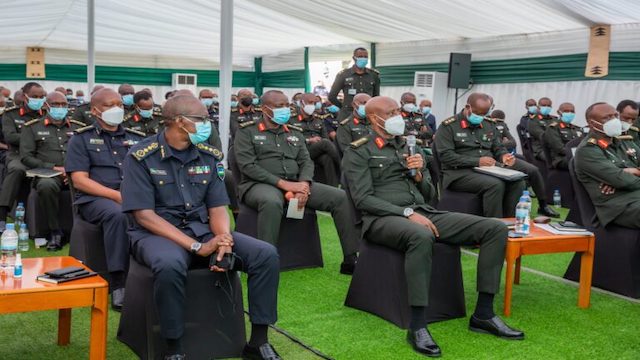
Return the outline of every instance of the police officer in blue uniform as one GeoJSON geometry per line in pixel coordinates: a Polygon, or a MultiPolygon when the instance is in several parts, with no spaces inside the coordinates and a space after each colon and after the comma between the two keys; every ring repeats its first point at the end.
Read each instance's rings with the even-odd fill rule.
{"type": "Polygon", "coordinates": [[[128,268],[129,256],[129,240],[126,232],[127,228],[126,216],[122,212],[120,186],[123,176],[123,167],[124,159],[131,146],[142,140],[145,134],[135,130],[124,128],[121,124],[124,117],[124,112],[121,98],[117,92],[106,88],[98,91],[92,96],[91,103],[92,116],[97,119],[93,125],[78,129],[68,144],[65,166],[66,173],[71,174],[72,183],[76,191],[75,205],[79,207],[79,212],[86,221],[102,226],[107,267],[111,277],[112,307],[119,312],[124,301],[126,272],[128,268]]]}
{"type": "MultiPolygon", "coordinates": [[[[124,180],[122,185],[123,211],[132,215],[132,225],[129,231],[132,253],[138,261],[151,268],[154,275],[154,300],[160,323],[161,334],[166,341],[168,350],[165,359],[184,359],[181,341],[184,331],[185,282],[188,268],[215,256],[220,261],[226,253],[233,253],[242,261],[236,261],[233,269],[248,272],[250,319],[252,323],[251,339],[243,351],[243,359],[263,359],[276,360],[281,358],[267,340],[268,325],[276,322],[277,292],[279,277],[279,259],[275,247],[267,243],[239,233],[231,232],[227,208],[229,201],[223,181],[224,171],[221,152],[206,143],[212,128],[206,108],[196,97],[189,95],[177,95],[168,100],[163,109],[166,130],[133,147],[125,162],[124,180]]],[[[212,266],[213,271],[226,271],[222,267],[212,266]]]]}

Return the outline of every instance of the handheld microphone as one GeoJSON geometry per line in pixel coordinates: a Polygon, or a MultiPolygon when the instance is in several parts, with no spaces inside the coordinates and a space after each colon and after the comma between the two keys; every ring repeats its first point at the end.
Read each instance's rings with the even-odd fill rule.
{"type": "MultiPolygon", "coordinates": [[[[406,142],[408,147],[410,157],[416,154],[416,139],[415,135],[408,135],[406,138],[406,142]]],[[[417,170],[415,169],[409,169],[409,175],[414,178],[417,174],[417,170]]]]}

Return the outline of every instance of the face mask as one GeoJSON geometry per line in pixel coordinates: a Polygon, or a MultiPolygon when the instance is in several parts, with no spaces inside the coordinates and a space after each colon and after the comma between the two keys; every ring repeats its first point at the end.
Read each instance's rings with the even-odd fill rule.
{"type": "Polygon", "coordinates": [[[238,106],[238,101],[231,101],[231,107],[234,108],[238,106]]]}
{"type": "Polygon", "coordinates": [[[252,98],[250,97],[244,97],[240,99],[241,104],[246,107],[252,105],[252,98]]]}
{"type": "Polygon", "coordinates": [[[366,115],[365,106],[366,105],[359,105],[357,112],[359,117],[364,119],[366,115]]]}
{"type": "Polygon", "coordinates": [[[623,132],[625,132],[629,130],[632,125],[631,124],[631,123],[621,121],[621,127],[623,132]]]}
{"type": "Polygon", "coordinates": [[[316,109],[315,105],[313,104],[307,104],[303,106],[303,110],[305,114],[310,115],[314,113],[316,109]]]}
{"type": "Polygon", "coordinates": [[[408,103],[403,105],[403,110],[410,113],[414,111],[415,111],[416,105],[412,103],[408,103]]]}
{"type": "Polygon", "coordinates": [[[202,98],[201,101],[204,106],[208,108],[209,107],[213,104],[213,99],[211,98],[202,98]]]}
{"type": "Polygon", "coordinates": [[[84,97],[80,96],[79,96],[76,98],[79,103],[85,102],[84,101],[84,97]]]}
{"type": "Polygon", "coordinates": [[[58,121],[63,120],[66,118],[68,111],[68,107],[50,107],[48,112],[50,117],[53,119],[58,121]]]}
{"type": "Polygon", "coordinates": [[[471,113],[468,117],[469,122],[474,125],[478,125],[483,121],[484,117],[484,116],[479,115],[472,113],[471,113]]]}
{"type": "Polygon", "coordinates": [[[561,113],[561,121],[568,124],[572,122],[573,121],[575,117],[575,113],[565,112],[563,113],[561,113]]]}
{"type": "Polygon", "coordinates": [[[540,114],[543,114],[541,115],[546,116],[550,114],[552,109],[552,107],[548,106],[544,106],[540,107],[540,114]]]}
{"type": "Polygon", "coordinates": [[[536,114],[538,111],[537,106],[529,106],[528,109],[528,113],[531,114],[536,114]]]}
{"type": "Polygon", "coordinates": [[[355,63],[357,67],[361,69],[366,67],[366,66],[368,63],[368,58],[363,57],[361,58],[355,58],[355,63]]]}
{"type": "Polygon", "coordinates": [[[252,104],[254,105],[258,105],[259,103],[259,98],[253,98],[252,100],[252,104]]]}
{"type": "Polygon", "coordinates": [[[615,118],[613,119],[608,121],[602,125],[603,131],[607,136],[612,137],[616,137],[621,135],[622,131],[622,126],[621,122],[619,118],[615,118]]]}
{"type": "Polygon", "coordinates": [[[387,119],[384,123],[384,129],[389,135],[396,136],[400,136],[404,135],[405,129],[405,123],[401,115],[396,115],[387,119]]]}
{"type": "Polygon", "coordinates": [[[139,109],[139,114],[144,118],[151,118],[152,116],[152,110],[147,110],[139,109]]]}
{"type": "Polygon", "coordinates": [[[124,113],[124,109],[117,106],[115,106],[101,113],[100,118],[108,125],[113,126],[117,126],[123,122],[124,113]]]}
{"type": "Polygon", "coordinates": [[[66,95],[66,99],[69,100],[73,99],[73,96],[71,95],[66,95]]]}
{"type": "Polygon", "coordinates": [[[27,97],[28,100],[27,105],[31,110],[38,111],[41,109],[45,102],[45,99],[43,98],[29,98],[27,97]]]}
{"type": "Polygon", "coordinates": [[[315,108],[316,110],[320,110],[322,107],[322,103],[320,102],[316,102],[315,104],[315,108]]]}
{"type": "Polygon", "coordinates": [[[332,113],[337,113],[339,111],[339,107],[336,106],[336,105],[332,105],[328,107],[327,110],[332,113]]]}
{"type": "Polygon", "coordinates": [[[279,108],[271,109],[273,113],[271,120],[277,124],[282,125],[286,124],[289,120],[291,116],[291,111],[289,107],[281,107],[279,108]]]}
{"type": "Polygon", "coordinates": [[[194,122],[196,130],[196,133],[191,133],[187,131],[189,138],[191,143],[195,145],[204,142],[208,140],[211,134],[211,122],[207,120],[203,122],[194,122]]]}
{"type": "Polygon", "coordinates": [[[128,95],[123,95],[122,98],[123,105],[128,106],[129,106],[133,105],[134,101],[133,96],[132,94],[126,94],[128,95]]]}
{"type": "Polygon", "coordinates": [[[219,102],[217,97],[214,97],[211,99],[213,104],[218,104],[218,102],[219,102]]]}
{"type": "Polygon", "coordinates": [[[422,106],[422,110],[421,108],[423,114],[426,115],[430,114],[431,112],[431,107],[425,106],[423,108],[422,106]]]}

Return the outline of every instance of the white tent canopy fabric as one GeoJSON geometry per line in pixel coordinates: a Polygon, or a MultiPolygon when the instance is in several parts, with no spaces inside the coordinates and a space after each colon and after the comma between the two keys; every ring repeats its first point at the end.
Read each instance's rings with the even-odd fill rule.
{"type": "MultiPolygon", "coordinates": [[[[532,51],[542,56],[559,51],[567,53],[586,52],[588,38],[584,31],[593,24],[619,25],[613,29],[612,51],[619,45],[619,51],[638,50],[638,35],[640,27],[640,2],[632,0],[480,0],[473,1],[453,0],[353,0],[349,1],[331,0],[322,1],[302,0],[234,0],[234,40],[233,63],[238,68],[251,68],[255,57],[265,56],[264,71],[301,68],[302,64],[302,47],[310,47],[311,61],[347,59],[354,46],[378,43],[378,64],[429,63],[442,61],[450,51],[473,51],[474,59],[531,56],[532,51]],[[547,47],[552,42],[561,41],[560,46],[547,47]],[[628,34],[624,39],[615,35],[628,34]]],[[[173,1],[167,0],[96,0],[96,59],[98,65],[216,69],[219,62],[220,1],[194,0],[173,1]]],[[[0,63],[24,62],[25,46],[44,46],[47,50],[47,63],[86,63],[86,0],[4,0],[0,17],[0,63]]]]}

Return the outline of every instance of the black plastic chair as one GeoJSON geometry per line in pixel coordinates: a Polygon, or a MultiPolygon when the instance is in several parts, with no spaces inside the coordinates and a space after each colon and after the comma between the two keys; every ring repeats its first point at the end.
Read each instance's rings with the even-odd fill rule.
{"type": "Polygon", "coordinates": [[[530,140],[530,136],[525,126],[519,123],[516,127],[517,134],[519,139],[522,151],[523,156],[525,157],[526,161],[532,163],[533,161],[533,155],[530,140]]]}
{"type": "MultiPolygon", "coordinates": [[[[603,228],[598,221],[594,207],[586,190],[576,177],[575,164],[575,159],[570,159],[569,168],[576,195],[576,201],[579,207],[583,225],[596,235],[592,285],[616,293],[635,298],[640,298],[640,230],[627,228],[611,224],[603,228]]],[[[573,281],[579,281],[580,271],[580,254],[576,252],[563,277],[573,281]]]]}
{"type": "MultiPolygon", "coordinates": [[[[28,225],[29,234],[31,238],[47,236],[50,232],[46,219],[43,208],[38,205],[38,195],[36,189],[31,189],[27,201],[25,208],[25,221],[28,225]]],[[[67,237],[71,232],[73,225],[72,207],[69,190],[62,190],[59,195],[59,209],[58,218],[61,228],[67,237]]]]}
{"type": "MultiPolygon", "coordinates": [[[[569,212],[565,220],[573,222],[577,224],[582,225],[582,220],[579,208],[577,204],[574,186],[572,179],[569,183],[573,195],[572,202],[568,205],[569,212]]],[[[583,139],[584,138],[579,138],[569,141],[565,146],[565,152],[567,159],[568,164],[573,157],[573,153],[583,139]]]]}

